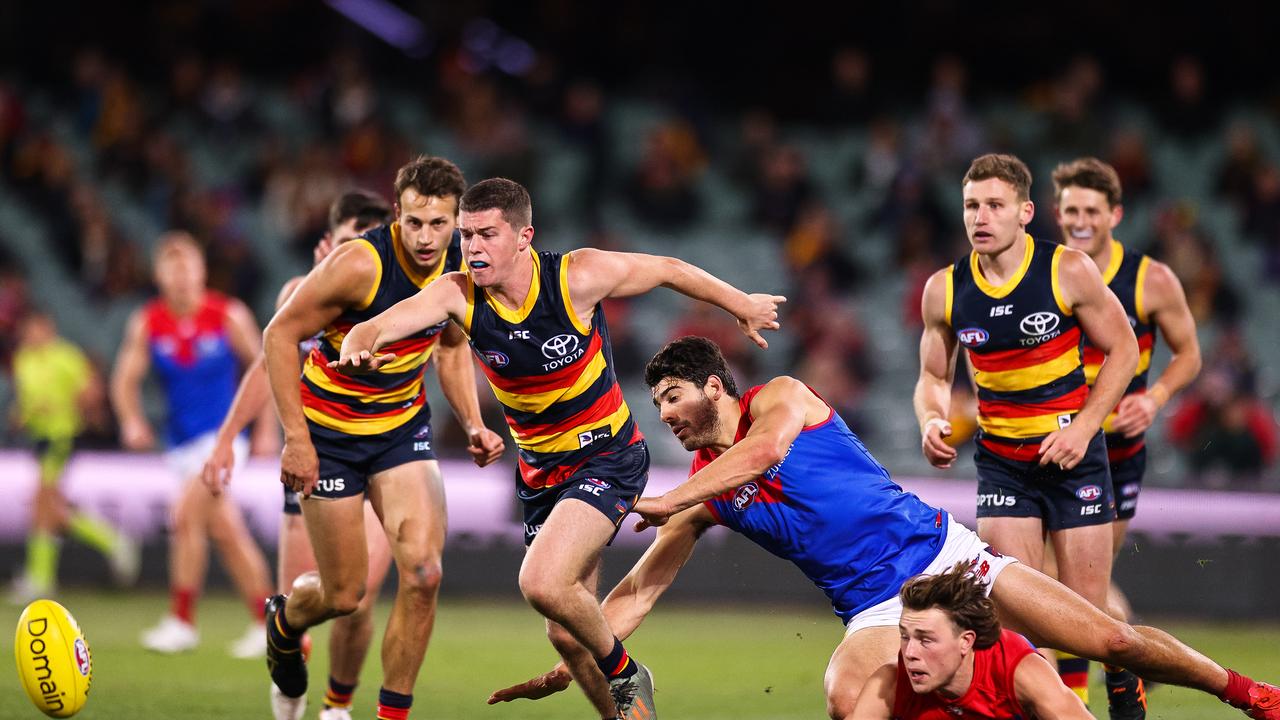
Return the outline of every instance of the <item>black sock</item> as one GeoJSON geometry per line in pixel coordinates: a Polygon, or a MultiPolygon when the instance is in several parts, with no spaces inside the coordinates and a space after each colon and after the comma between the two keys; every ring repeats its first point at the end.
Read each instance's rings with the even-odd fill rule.
{"type": "Polygon", "coordinates": [[[610,680],[633,676],[637,671],[636,664],[630,657],[620,641],[615,637],[614,647],[606,657],[596,661],[602,673],[610,680]]]}
{"type": "Polygon", "coordinates": [[[413,694],[401,694],[381,688],[379,694],[377,717],[381,720],[407,720],[412,704],[413,694]]]}
{"type": "Polygon", "coordinates": [[[274,616],[267,618],[267,627],[268,637],[277,648],[284,650],[291,650],[300,647],[301,633],[290,626],[285,619],[284,604],[281,604],[274,616]]]}

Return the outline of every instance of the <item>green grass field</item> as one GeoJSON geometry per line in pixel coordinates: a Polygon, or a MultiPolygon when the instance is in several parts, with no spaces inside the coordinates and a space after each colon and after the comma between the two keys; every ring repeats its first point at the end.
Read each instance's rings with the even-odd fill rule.
{"type": "MultiPolygon", "coordinates": [[[[656,672],[660,712],[669,720],[825,718],[821,681],[827,658],[842,634],[838,620],[820,609],[805,610],[738,607],[722,611],[675,606],[658,609],[627,646],[656,672]]],[[[167,603],[162,595],[73,592],[59,598],[76,616],[90,641],[94,660],[94,684],[89,703],[78,717],[89,719],[158,718],[270,718],[264,662],[235,660],[225,655],[225,646],[244,629],[245,613],[239,604],[226,597],[207,598],[199,607],[203,644],[196,653],[172,657],[149,654],[137,645],[138,631],[158,618],[167,603]]],[[[522,680],[553,665],[554,658],[535,613],[516,603],[449,600],[441,608],[432,646],[415,690],[415,719],[592,718],[591,711],[576,689],[539,701],[487,706],[483,703],[492,689],[522,680]]],[[[1280,627],[1175,622],[1167,628],[1211,656],[1224,659],[1242,671],[1273,680],[1280,676],[1280,627]]],[[[1244,717],[1210,697],[1164,686],[1152,692],[1150,719],[1182,720],[1244,717]]],[[[0,676],[0,715],[1,719],[44,717],[26,700],[12,664],[0,676]]],[[[355,718],[371,718],[380,676],[376,644],[356,695],[355,718]]],[[[323,692],[327,630],[317,630],[308,717],[314,718],[323,692]]],[[[0,651],[12,658],[12,631],[4,630],[0,651]]],[[[1105,701],[1095,686],[1094,714],[1106,718],[1105,701]]],[[[378,628],[385,622],[386,605],[379,608],[378,628]]],[[[21,608],[10,607],[10,622],[14,623],[21,608]]]]}

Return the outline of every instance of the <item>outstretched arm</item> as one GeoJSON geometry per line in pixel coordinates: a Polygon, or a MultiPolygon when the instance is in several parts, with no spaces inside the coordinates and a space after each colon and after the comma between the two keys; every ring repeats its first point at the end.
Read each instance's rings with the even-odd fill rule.
{"type": "Polygon", "coordinates": [[[779,329],[777,306],[786,300],[783,296],[767,294],[748,294],[717,278],[700,268],[673,257],[606,251],[588,248],[576,250],[570,254],[568,282],[572,304],[586,325],[594,306],[602,299],[626,297],[642,294],[661,286],[724,309],[737,319],[740,329],[762,349],[769,346],[759,331],[779,329]]]}
{"type": "Polygon", "coordinates": [[[405,299],[373,318],[355,325],[344,338],[339,361],[330,365],[344,373],[356,374],[375,371],[396,358],[393,353],[379,355],[377,351],[386,345],[449,319],[460,324],[465,319],[468,283],[464,272],[452,272],[441,276],[411,297],[405,299]]]}
{"type": "Polygon", "coordinates": [[[1078,695],[1063,684],[1056,670],[1040,654],[1032,653],[1020,659],[1014,673],[1014,688],[1019,704],[1034,717],[1044,720],[1089,720],[1092,716],[1078,695]]]}
{"type": "Polygon", "coordinates": [[[1121,400],[1111,430],[1133,438],[1148,429],[1159,411],[1170,399],[1194,380],[1201,368],[1201,355],[1194,318],[1189,308],[1181,283],[1167,265],[1156,261],[1149,261],[1143,289],[1144,307],[1140,308],[1156,325],[1170,348],[1172,356],[1168,365],[1145,394],[1134,394],[1121,400]]]}
{"type": "Polygon", "coordinates": [[[466,336],[457,325],[450,322],[441,334],[440,345],[435,353],[440,386],[457,419],[463,428],[469,440],[468,450],[477,466],[483,467],[497,460],[503,452],[504,444],[502,437],[484,425],[477,396],[474,364],[466,336]]]}
{"type": "Polygon", "coordinates": [[[822,422],[830,416],[832,409],[799,380],[785,376],[772,379],[752,400],[749,409],[754,420],[746,436],[679,486],[657,498],[643,498],[633,510],[644,518],[637,525],[638,530],[651,525],[660,526],[670,517],[756,478],[784,459],[791,445],[804,427],[822,422]]]}
{"type": "Polygon", "coordinates": [[[944,468],[950,467],[958,453],[943,440],[953,432],[948,419],[950,408],[951,388],[954,377],[958,346],[947,315],[949,272],[947,267],[932,275],[926,284],[922,299],[922,316],[924,327],[920,344],[920,374],[914,391],[913,404],[922,437],[922,451],[926,459],[935,467],[944,468]]]}
{"type": "Polygon", "coordinates": [[[142,408],[141,387],[150,364],[149,352],[146,346],[146,322],[143,312],[138,310],[129,318],[125,336],[118,352],[115,365],[110,380],[110,399],[119,422],[122,445],[128,450],[143,450],[152,448],[155,444],[154,434],[142,408]]]}

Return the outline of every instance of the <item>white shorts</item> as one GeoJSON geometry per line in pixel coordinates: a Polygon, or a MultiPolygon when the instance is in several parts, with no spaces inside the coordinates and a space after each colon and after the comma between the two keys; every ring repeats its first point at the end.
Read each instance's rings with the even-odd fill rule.
{"type": "MultiPolygon", "coordinates": [[[[165,461],[170,470],[184,482],[200,475],[204,465],[216,443],[216,431],[209,431],[186,441],[180,445],[171,448],[165,452],[165,461]]],[[[233,442],[235,461],[233,473],[242,470],[247,459],[249,447],[248,440],[242,435],[238,435],[233,442]]]]}
{"type": "MultiPolygon", "coordinates": [[[[950,570],[958,561],[968,562],[985,586],[988,595],[997,576],[1009,565],[1019,561],[1012,557],[995,554],[976,533],[956,521],[948,514],[947,536],[943,546],[932,562],[922,571],[921,575],[938,575],[950,570]]],[[[902,607],[900,597],[896,594],[890,598],[866,609],[852,617],[846,626],[845,637],[868,627],[898,626],[902,607]]]]}

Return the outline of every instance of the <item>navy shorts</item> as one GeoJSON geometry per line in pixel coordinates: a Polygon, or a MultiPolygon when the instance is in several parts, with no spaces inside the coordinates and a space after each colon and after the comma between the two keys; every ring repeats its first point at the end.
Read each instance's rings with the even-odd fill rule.
{"type": "Polygon", "coordinates": [[[1147,451],[1145,445],[1135,455],[1110,465],[1113,486],[1116,494],[1116,514],[1118,520],[1130,520],[1135,516],[1137,503],[1142,489],[1142,484],[1147,462],[1147,451]]]}
{"type": "Polygon", "coordinates": [[[362,436],[343,433],[319,426],[308,421],[312,441],[319,459],[319,478],[311,497],[334,499],[365,494],[369,477],[379,472],[412,462],[436,459],[432,444],[432,433],[429,408],[425,404],[416,416],[399,427],[379,435],[362,436]]]}
{"type": "Polygon", "coordinates": [[[1103,433],[1099,433],[1091,441],[1081,462],[1070,470],[1062,470],[1056,465],[1040,466],[1037,461],[1025,462],[1008,459],[992,453],[980,441],[974,457],[978,476],[977,517],[1039,517],[1049,531],[1111,523],[1116,515],[1112,481],[1103,433]]]}
{"type": "Polygon", "coordinates": [[[517,496],[521,503],[524,526],[524,539],[526,546],[531,544],[556,505],[562,500],[570,498],[586,502],[610,519],[616,529],[638,500],[647,483],[650,458],[646,443],[641,441],[614,451],[599,454],[590,458],[565,480],[553,486],[536,490],[529,489],[516,473],[517,496]]]}

